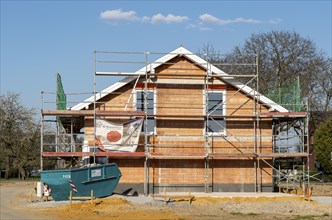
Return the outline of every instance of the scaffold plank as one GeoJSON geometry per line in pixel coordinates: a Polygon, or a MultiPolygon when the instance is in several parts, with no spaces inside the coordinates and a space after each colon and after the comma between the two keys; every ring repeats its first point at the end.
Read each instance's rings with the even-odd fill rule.
{"type": "Polygon", "coordinates": [[[300,118],[308,116],[306,112],[263,112],[259,114],[259,117],[264,118],[264,117],[269,118],[300,118]]]}
{"type": "MultiPolygon", "coordinates": [[[[158,117],[181,118],[203,118],[207,117],[214,118],[255,118],[258,116],[252,115],[211,115],[209,116],[201,114],[191,114],[193,115],[187,114],[148,114],[147,117],[158,117]]],[[[42,110],[42,115],[46,116],[93,116],[95,111],[91,110],[42,110]]],[[[258,117],[261,118],[291,118],[306,117],[306,112],[290,112],[286,113],[280,112],[270,112],[266,113],[260,113],[258,117]]],[[[96,110],[96,115],[99,116],[145,116],[144,111],[116,111],[96,110]]]]}
{"type": "MultiPolygon", "coordinates": [[[[92,110],[42,110],[42,115],[53,116],[92,116],[94,115],[94,111],[92,110]]],[[[96,110],[96,115],[99,116],[145,116],[145,113],[142,111],[110,111],[96,110]]]]}
{"type": "MultiPolygon", "coordinates": [[[[95,156],[106,156],[114,158],[143,158],[145,157],[145,153],[143,152],[97,152],[96,151],[95,156]]],[[[94,153],[92,152],[44,152],[42,153],[43,157],[75,157],[90,156],[94,156],[94,153]]]]}
{"type": "Polygon", "coordinates": [[[253,157],[251,158],[258,157],[253,153],[232,153],[234,154],[226,153],[210,153],[207,155],[211,158],[217,159],[217,158],[221,159],[222,158],[244,158],[253,157]]]}
{"type": "Polygon", "coordinates": [[[150,159],[204,159],[206,157],[204,153],[190,153],[192,154],[186,153],[179,153],[175,154],[167,153],[150,153],[149,156],[150,159]]]}
{"type": "Polygon", "coordinates": [[[307,157],[308,155],[308,153],[265,153],[263,154],[258,154],[256,155],[260,158],[290,158],[303,157],[307,157]]]}

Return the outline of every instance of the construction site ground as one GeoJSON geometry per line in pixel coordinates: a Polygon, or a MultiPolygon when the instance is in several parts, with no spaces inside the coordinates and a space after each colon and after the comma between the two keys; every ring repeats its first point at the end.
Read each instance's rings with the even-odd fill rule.
{"type": "Polygon", "coordinates": [[[1,220],[4,219],[328,219],[332,219],[332,184],[328,183],[312,184],[313,189],[312,196],[310,201],[304,199],[303,195],[299,195],[279,193],[193,193],[189,194],[195,197],[191,204],[187,200],[189,193],[171,194],[166,192],[167,203],[164,202],[163,194],[154,199],[150,196],[147,197],[139,195],[114,195],[108,198],[96,199],[92,205],[90,201],[81,202],[76,200],[70,207],[69,201],[63,201],[59,202],[42,200],[36,197],[33,182],[16,182],[0,181],[1,195],[1,220]]]}

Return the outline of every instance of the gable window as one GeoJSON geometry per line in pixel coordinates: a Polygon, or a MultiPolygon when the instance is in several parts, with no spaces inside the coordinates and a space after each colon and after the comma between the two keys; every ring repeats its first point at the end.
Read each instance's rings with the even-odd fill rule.
{"type": "MultiPolygon", "coordinates": [[[[155,95],[154,90],[147,90],[147,114],[150,115],[156,114],[155,113],[155,95]]],[[[144,100],[144,90],[136,90],[136,96],[135,109],[138,111],[145,111],[144,100]]],[[[150,116],[150,118],[148,115],[147,121],[147,133],[149,134],[153,134],[155,131],[155,117],[150,116]]],[[[142,132],[145,132],[145,125],[143,124],[142,128],[142,132]]]]}
{"type": "Polygon", "coordinates": [[[207,95],[208,95],[207,100],[207,108],[208,120],[206,120],[206,132],[210,135],[225,135],[226,133],[226,127],[225,118],[220,117],[224,115],[225,115],[225,102],[224,104],[225,96],[225,91],[209,91],[207,95]]]}

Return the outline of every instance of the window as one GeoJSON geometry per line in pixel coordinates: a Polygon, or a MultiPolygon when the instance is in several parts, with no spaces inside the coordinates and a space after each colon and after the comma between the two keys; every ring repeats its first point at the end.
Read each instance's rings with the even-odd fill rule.
{"type": "MultiPolygon", "coordinates": [[[[155,95],[153,90],[148,90],[147,93],[147,113],[148,115],[152,115],[155,114],[155,106],[154,102],[155,98],[155,95]]],[[[136,90],[136,110],[141,111],[145,111],[144,100],[144,90],[136,90]]],[[[147,133],[150,134],[154,133],[155,131],[155,118],[153,117],[148,117],[147,122],[147,133]]],[[[145,131],[145,127],[143,123],[142,130],[144,133],[145,131]]]]}
{"type": "Polygon", "coordinates": [[[225,109],[224,98],[225,92],[221,91],[210,91],[209,93],[208,91],[207,103],[208,101],[207,108],[208,119],[206,122],[206,128],[207,128],[206,132],[210,135],[225,135],[225,130],[226,132],[225,125],[226,127],[225,119],[223,118],[219,118],[223,115],[225,115],[225,109]],[[218,117],[214,117],[215,115],[220,117],[218,117]]]}

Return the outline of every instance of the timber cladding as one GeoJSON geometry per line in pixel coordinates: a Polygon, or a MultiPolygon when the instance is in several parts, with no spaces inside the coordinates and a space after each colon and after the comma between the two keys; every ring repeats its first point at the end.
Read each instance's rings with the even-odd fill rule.
{"type": "MultiPolygon", "coordinates": [[[[124,86],[120,88],[116,91],[100,99],[96,104],[96,109],[99,110],[106,110],[119,111],[123,111],[127,106],[127,111],[133,110],[133,98],[131,88],[133,87],[129,84],[124,86]]],[[[90,109],[93,109],[93,105],[90,105],[90,109]]]]}
{"type": "Polygon", "coordinates": [[[189,115],[202,116],[203,112],[203,85],[177,85],[167,84],[165,85],[159,85],[157,88],[157,101],[158,99],[157,108],[157,114],[164,115],[173,115],[184,116],[189,115]]]}
{"type": "Polygon", "coordinates": [[[174,119],[175,120],[170,119],[166,119],[162,120],[163,119],[157,119],[157,135],[160,136],[202,136],[204,131],[204,120],[196,120],[198,119],[192,120],[184,119],[180,120],[174,119]]]}
{"type": "Polygon", "coordinates": [[[188,78],[188,76],[193,77],[191,76],[195,75],[203,77],[206,75],[206,70],[204,69],[200,66],[190,61],[186,58],[182,56],[180,56],[174,58],[166,63],[160,66],[155,70],[158,76],[158,77],[165,78],[169,78],[174,79],[174,76],[167,76],[170,74],[179,75],[175,77],[177,78],[188,78]]]}

